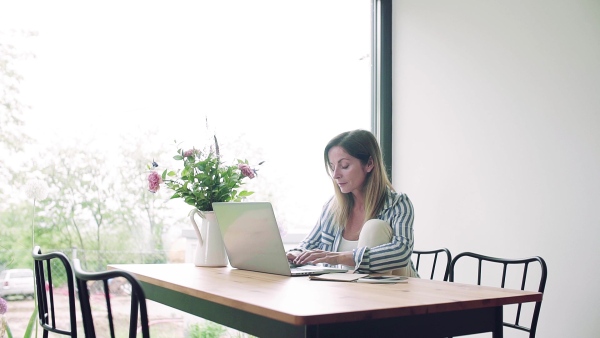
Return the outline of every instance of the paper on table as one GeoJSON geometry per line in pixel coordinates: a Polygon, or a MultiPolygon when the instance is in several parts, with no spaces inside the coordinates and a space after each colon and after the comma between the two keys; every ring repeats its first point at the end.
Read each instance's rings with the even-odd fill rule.
{"type": "Polygon", "coordinates": [[[368,276],[360,278],[355,282],[364,283],[379,283],[377,284],[386,283],[404,283],[408,282],[408,277],[403,276],[383,275],[370,275],[372,276],[368,276]]]}
{"type": "Polygon", "coordinates": [[[364,277],[368,276],[368,274],[345,273],[327,273],[329,274],[319,275],[313,275],[309,276],[309,280],[330,281],[352,282],[364,277]]]}

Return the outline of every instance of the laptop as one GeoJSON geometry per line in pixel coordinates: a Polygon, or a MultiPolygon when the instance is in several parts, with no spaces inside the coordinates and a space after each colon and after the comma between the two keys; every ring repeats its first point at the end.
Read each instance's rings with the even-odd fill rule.
{"type": "Polygon", "coordinates": [[[317,265],[307,265],[291,267],[287,259],[285,250],[272,206],[271,202],[213,202],[213,209],[219,225],[228,257],[231,266],[238,269],[289,276],[304,276],[329,273],[349,272],[349,269],[317,265]]]}

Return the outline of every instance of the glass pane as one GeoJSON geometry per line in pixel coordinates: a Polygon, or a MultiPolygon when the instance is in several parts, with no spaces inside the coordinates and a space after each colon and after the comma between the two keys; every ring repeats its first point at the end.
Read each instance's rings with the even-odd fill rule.
{"type": "MultiPolygon", "coordinates": [[[[176,151],[174,141],[183,142],[183,146],[201,148],[211,142],[205,127],[206,119],[218,138],[221,152],[226,159],[245,158],[253,164],[265,161],[259,168],[258,177],[247,184],[246,188],[256,193],[247,199],[272,201],[280,224],[289,233],[306,233],[317,220],[321,208],[333,191],[324,168],[322,151],[327,141],[340,132],[357,128],[370,129],[370,0],[237,1],[182,1],[160,2],[134,1],[106,1],[93,4],[70,1],[37,4],[35,10],[16,3],[1,20],[18,28],[38,32],[38,36],[27,40],[27,47],[37,58],[20,62],[22,100],[31,107],[25,118],[29,133],[37,140],[39,152],[49,145],[74,145],[107,155],[106,162],[116,168],[122,160],[121,147],[140,142],[146,150],[165,148],[169,151],[147,162],[168,163],[176,151]]],[[[179,200],[170,200],[180,218],[191,208],[179,200]]]]}

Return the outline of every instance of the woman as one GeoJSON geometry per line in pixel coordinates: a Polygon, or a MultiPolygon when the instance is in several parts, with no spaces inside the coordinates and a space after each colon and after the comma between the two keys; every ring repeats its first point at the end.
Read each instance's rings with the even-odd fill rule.
{"type": "Polygon", "coordinates": [[[342,264],[358,272],[371,273],[389,273],[413,277],[418,277],[411,260],[413,248],[413,205],[405,194],[395,192],[386,172],[380,148],[374,134],[365,130],[355,130],[342,133],[332,139],[324,149],[324,160],[327,172],[332,179],[335,194],[324,206],[319,220],[308,236],[300,242],[299,247],[288,251],[288,260],[297,265],[324,263],[333,265],[342,264]]]}

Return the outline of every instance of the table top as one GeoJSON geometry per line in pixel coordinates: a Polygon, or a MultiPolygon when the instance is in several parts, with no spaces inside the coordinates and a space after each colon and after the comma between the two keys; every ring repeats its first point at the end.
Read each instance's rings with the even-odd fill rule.
{"type": "Polygon", "coordinates": [[[541,301],[542,293],[429,280],[410,277],[407,283],[389,284],[375,284],[344,282],[316,281],[303,277],[291,277],[240,270],[229,267],[197,267],[192,264],[176,263],[178,264],[110,264],[108,269],[122,269],[133,274],[141,281],[184,294],[280,321],[295,325],[309,325],[375,319],[502,306],[516,303],[541,301]]]}

